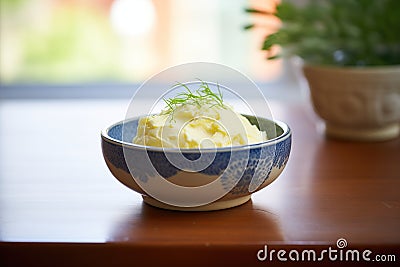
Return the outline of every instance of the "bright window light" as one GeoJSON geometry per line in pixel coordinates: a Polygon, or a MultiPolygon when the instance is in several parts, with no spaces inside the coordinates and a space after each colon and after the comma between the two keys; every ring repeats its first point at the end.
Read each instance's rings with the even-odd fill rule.
{"type": "Polygon", "coordinates": [[[112,25],[116,32],[122,35],[130,36],[134,36],[144,34],[150,31],[154,23],[155,17],[155,11],[154,6],[151,0],[115,0],[111,6],[110,17],[112,25]]]}

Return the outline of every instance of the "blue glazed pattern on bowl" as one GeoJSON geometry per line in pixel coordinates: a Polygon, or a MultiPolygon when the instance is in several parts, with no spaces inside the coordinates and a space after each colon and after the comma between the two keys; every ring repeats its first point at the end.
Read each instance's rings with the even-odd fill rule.
{"type": "MultiPolygon", "coordinates": [[[[205,175],[221,176],[220,180],[224,188],[230,188],[236,184],[229,193],[233,195],[248,195],[251,182],[260,185],[269,179],[273,168],[282,169],[286,164],[289,157],[291,146],[291,135],[290,130],[284,123],[274,122],[265,119],[261,119],[264,124],[260,128],[267,131],[268,136],[273,139],[263,143],[240,147],[234,147],[232,151],[225,148],[218,150],[215,154],[215,158],[208,167],[198,172],[205,175]],[[231,168],[227,168],[230,159],[231,168]],[[238,171],[243,169],[245,165],[244,172],[238,171]]],[[[183,171],[171,164],[168,158],[180,150],[163,150],[159,148],[138,146],[130,143],[136,134],[138,119],[125,122],[120,122],[103,131],[102,136],[102,146],[104,158],[116,168],[130,175],[129,169],[125,159],[123,146],[125,146],[125,154],[127,150],[134,163],[134,167],[130,164],[132,175],[143,182],[147,182],[152,176],[159,175],[166,179],[168,179],[183,171]],[[147,168],[145,161],[148,156],[155,169],[147,168]]],[[[182,150],[182,153],[185,158],[189,159],[183,169],[189,170],[193,168],[190,160],[195,160],[199,158],[199,150],[182,150]]],[[[254,117],[248,116],[249,120],[254,122],[254,117]]],[[[190,172],[185,175],[190,177],[190,172]]],[[[201,152],[207,154],[207,150],[201,152]]]]}

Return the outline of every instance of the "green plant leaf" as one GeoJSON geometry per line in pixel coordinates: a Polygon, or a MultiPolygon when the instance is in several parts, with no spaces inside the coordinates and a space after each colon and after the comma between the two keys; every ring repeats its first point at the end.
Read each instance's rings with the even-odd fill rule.
{"type": "Polygon", "coordinates": [[[252,13],[254,13],[264,15],[272,15],[272,13],[267,11],[257,9],[251,8],[245,8],[245,12],[252,13]]]}
{"type": "Polygon", "coordinates": [[[248,24],[242,27],[244,28],[242,29],[246,30],[250,29],[256,26],[254,25],[256,24],[248,24]]]}
{"type": "Polygon", "coordinates": [[[268,60],[273,60],[281,58],[283,56],[280,54],[276,55],[267,57],[268,60]]]}
{"type": "Polygon", "coordinates": [[[262,46],[262,50],[267,50],[267,51],[271,49],[273,45],[280,44],[279,42],[280,36],[280,32],[276,32],[276,33],[271,34],[266,37],[264,41],[262,46]]]}

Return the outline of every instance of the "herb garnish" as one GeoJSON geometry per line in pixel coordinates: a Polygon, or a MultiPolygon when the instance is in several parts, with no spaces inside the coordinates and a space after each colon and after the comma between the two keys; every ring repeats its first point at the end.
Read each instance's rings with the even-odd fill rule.
{"type": "Polygon", "coordinates": [[[178,94],[175,97],[167,99],[163,98],[164,102],[166,103],[167,107],[163,112],[163,114],[170,114],[173,119],[173,114],[177,107],[184,105],[196,105],[199,107],[207,105],[211,108],[215,106],[219,106],[223,108],[227,108],[226,107],[223,102],[223,96],[218,83],[217,84],[218,93],[214,93],[210,88],[207,82],[200,80],[201,84],[197,90],[193,91],[185,84],[178,82],[173,86],[182,86],[187,90],[178,94]]]}

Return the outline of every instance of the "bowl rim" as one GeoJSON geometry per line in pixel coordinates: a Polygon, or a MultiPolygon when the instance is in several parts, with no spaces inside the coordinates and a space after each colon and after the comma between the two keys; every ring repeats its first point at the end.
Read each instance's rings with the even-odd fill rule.
{"type": "Polygon", "coordinates": [[[267,146],[274,145],[290,137],[291,135],[291,130],[289,126],[285,123],[279,120],[273,120],[261,117],[258,117],[272,122],[277,125],[283,130],[282,134],[274,138],[258,143],[237,146],[233,146],[212,148],[204,148],[200,149],[192,148],[168,148],[152,146],[148,146],[130,143],[113,138],[108,134],[110,129],[118,125],[122,125],[126,123],[140,119],[142,116],[132,118],[119,121],[105,128],[101,132],[101,137],[109,142],[128,148],[132,148],[145,150],[150,151],[168,152],[187,153],[212,152],[220,152],[242,150],[249,149],[253,149],[267,146]]]}

